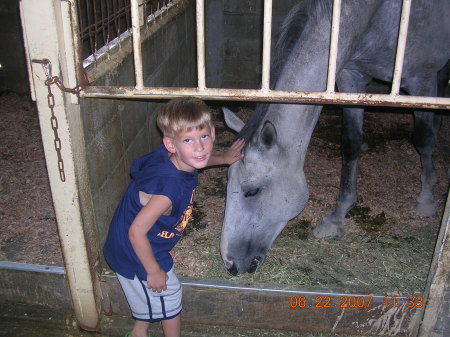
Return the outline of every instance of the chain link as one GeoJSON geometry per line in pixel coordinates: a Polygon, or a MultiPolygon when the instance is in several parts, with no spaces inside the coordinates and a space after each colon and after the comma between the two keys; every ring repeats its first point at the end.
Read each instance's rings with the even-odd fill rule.
{"type": "Polygon", "coordinates": [[[47,78],[44,82],[48,89],[47,101],[51,112],[51,116],[50,120],[52,129],[54,133],[54,146],[57,154],[58,162],[58,168],[61,181],[64,182],[66,180],[64,168],[64,163],[61,152],[62,146],[61,140],[58,133],[58,120],[56,116],[54,111],[55,103],[55,98],[52,92],[51,87],[54,83],[61,91],[76,94],[79,98],[79,94],[82,88],[78,86],[72,89],[66,88],[58,77],[59,76],[52,76],[52,71],[51,62],[47,59],[42,60],[32,60],[32,62],[41,64],[43,68],[45,74],[47,78]]]}
{"type": "Polygon", "coordinates": [[[58,130],[58,121],[54,111],[55,101],[54,96],[51,90],[51,86],[54,82],[48,79],[44,82],[47,86],[48,90],[47,100],[48,98],[48,105],[50,109],[51,113],[51,119],[50,117],[51,125],[52,129],[54,133],[54,144],[57,155],[58,165],[59,172],[61,181],[65,182],[64,162],[62,158],[61,149],[61,141],[59,137],[58,130]]]}

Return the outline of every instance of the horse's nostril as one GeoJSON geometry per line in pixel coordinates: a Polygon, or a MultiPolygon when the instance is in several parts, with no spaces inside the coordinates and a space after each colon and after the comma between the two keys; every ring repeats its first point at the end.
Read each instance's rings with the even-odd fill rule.
{"type": "Polygon", "coordinates": [[[238,270],[235,263],[233,262],[231,266],[232,267],[227,267],[228,272],[234,276],[236,276],[238,274],[238,270]]]}
{"type": "Polygon", "coordinates": [[[261,260],[261,257],[259,256],[257,256],[253,258],[248,269],[248,272],[251,273],[255,272],[257,268],[258,267],[261,260]]]}

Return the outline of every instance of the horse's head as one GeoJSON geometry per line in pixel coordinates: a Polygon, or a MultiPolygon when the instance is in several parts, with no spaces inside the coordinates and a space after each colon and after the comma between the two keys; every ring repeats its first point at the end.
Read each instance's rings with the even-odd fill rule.
{"type": "MultiPolygon", "coordinates": [[[[293,167],[298,168],[298,165],[293,165],[289,162],[296,157],[292,152],[296,149],[287,148],[280,139],[276,121],[263,118],[247,143],[244,152],[244,159],[235,163],[229,168],[225,217],[221,237],[221,253],[225,266],[231,274],[235,275],[247,272],[254,272],[258,266],[263,263],[267,252],[276,238],[289,220],[299,214],[306,204],[308,197],[306,180],[302,170],[293,172],[293,167]]],[[[239,132],[245,124],[229,110],[224,109],[225,117],[228,126],[234,130],[239,132]]]]}

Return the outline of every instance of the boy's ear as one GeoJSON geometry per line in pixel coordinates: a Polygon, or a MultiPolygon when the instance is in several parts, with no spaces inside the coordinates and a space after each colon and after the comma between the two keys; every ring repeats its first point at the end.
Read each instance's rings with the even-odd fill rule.
{"type": "Polygon", "coordinates": [[[215,140],[215,127],[213,127],[215,126],[211,127],[211,136],[214,143],[215,140]]]}
{"type": "Polygon", "coordinates": [[[175,145],[174,147],[174,142],[173,138],[172,138],[165,136],[163,138],[163,143],[166,149],[172,154],[176,152],[175,145]]]}

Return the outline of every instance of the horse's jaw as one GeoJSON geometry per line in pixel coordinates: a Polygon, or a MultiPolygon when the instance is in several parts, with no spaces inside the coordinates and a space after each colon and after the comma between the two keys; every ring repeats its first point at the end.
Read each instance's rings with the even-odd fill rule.
{"type": "Polygon", "coordinates": [[[270,248],[289,220],[295,217],[304,209],[308,199],[308,190],[304,174],[298,173],[289,179],[278,174],[274,177],[270,176],[278,169],[286,170],[286,167],[279,167],[271,166],[271,170],[259,169],[259,174],[252,170],[253,175],[244,175],[243,170],[248,164],[236,163],[230,170],[230,175],[227,190],[227,196],[225,214],[222,228],[220,249],[223,261],[226,268],[231,274],[236,275],[248,272],[253,272],[262,265],[270,248]]]}
{"type": "Polygon", "coordinates": [[[234,276],[246,273],[254,273],[258,268],[264,264],[267,253],[274,241],[281,231],[286,226],[286,222],[276,224],[275,227],[280,228],[271,240],[265,243],[259,240],[251,241],[230,241],[226,239],[226,236],[222,236],[220,247],[221,254],[224,265],[228,272],[234,276]]]}

